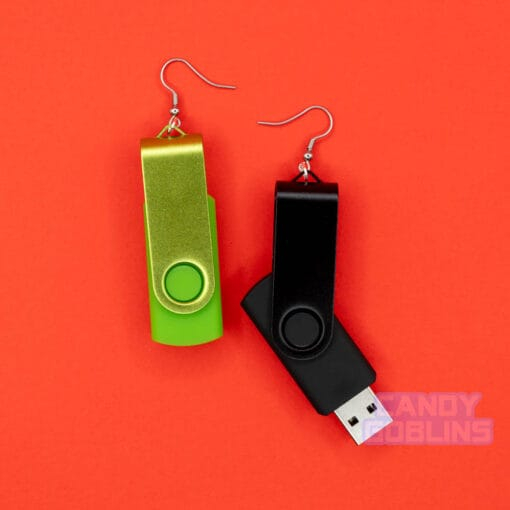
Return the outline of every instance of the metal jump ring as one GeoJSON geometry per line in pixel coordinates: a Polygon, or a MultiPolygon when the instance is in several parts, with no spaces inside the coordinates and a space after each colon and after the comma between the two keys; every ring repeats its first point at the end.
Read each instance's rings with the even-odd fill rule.
{"type": "Polygon", "coordinates": [[[309,173],[311,169],[311,165],[310,165],[309,161],[305,160],[301,162],[300,162],[298,166],[298,171],[302,174],[305,181],[308,181],[309,177],[309,173]]]}

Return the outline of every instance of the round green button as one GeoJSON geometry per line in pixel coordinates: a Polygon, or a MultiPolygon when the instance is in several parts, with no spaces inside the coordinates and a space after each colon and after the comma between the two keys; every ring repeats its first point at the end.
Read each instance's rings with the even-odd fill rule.
{"type": "Polygon", "coordinates": [[[194,265],[186,263],[179,263],[169,269],[165,277],[165,289],[169,296],[176,301],[185,303],[192,301],[198,297],[202,291],[203,285],[203,279],[201,271],[194,265]]]}

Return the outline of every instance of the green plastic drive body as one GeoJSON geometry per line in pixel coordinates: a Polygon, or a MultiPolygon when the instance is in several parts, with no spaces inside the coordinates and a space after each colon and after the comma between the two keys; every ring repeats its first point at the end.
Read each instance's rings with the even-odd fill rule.
{"type": "Polygon", "coordinates": [[[223,334],[217,239],[215,200],[207,194],[202,136],[194,134],[184,135],[173,138],[150,138],[141,140],[141,153],[145,200],[144,207],[147,253],[150,314],[152,337],[156,342],[178,346],[188,346],[202,344],[219,338],[223,334]]]}

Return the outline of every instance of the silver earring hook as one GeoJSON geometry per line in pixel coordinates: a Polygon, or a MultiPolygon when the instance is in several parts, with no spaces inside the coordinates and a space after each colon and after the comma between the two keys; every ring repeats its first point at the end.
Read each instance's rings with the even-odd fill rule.
{"type": "Polygon", "coordinates": [[[304,155],[304,160],[297,167],[302,174],[306,182],[308,179],[308,175],[311,170],[310,160],[313,158],[313,149],[316,141],[327,136],[332,131],[334,123],[333,117],[330,111],[326,108],[320,105],[313,105],[306,108],[300,112],[289,118],[281,121],[257,121],[257,124],[268,126],[282,126],[288,124],[301,117],[310,111],[316,109],[323,111],[327,116],[329,120],[329,127],[323,132],[311,138],[307,145],[305,154],[304,155]]]}
{"type": "Polygon", "coordinates": [[[162,67],[160,73],[160,79],[163,86],[172,93],[173,105],[170,111],[172,116],[167,127],[169,132],[176,128],[180,127],[181,123],[177,116],[180,112],[178,105],[179,101],[177,92],[165,81],[164,75],[167,68],[169,66],[173,63],[178,62],[185,64],[190,70],[202,80],[209,85],[217,88],[230,89],[236,89],[236,86],[224,84],[220,84],[212,81],[206,77],[191,64],[187,60],[180,58],[172,58],[165,62],[162,67]]]}

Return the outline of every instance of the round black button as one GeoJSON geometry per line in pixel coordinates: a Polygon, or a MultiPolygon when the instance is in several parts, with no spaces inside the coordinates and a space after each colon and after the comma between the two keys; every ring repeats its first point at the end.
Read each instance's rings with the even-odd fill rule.
{"type": "Polygon", "coordinates": [[[301,350],[311,349],[320,339],[322,335],[322,323],[315,313],[308,310],[301,309],[290,313],[284,320],[282,331],[285,340],[289,346],[301,350]]]}

